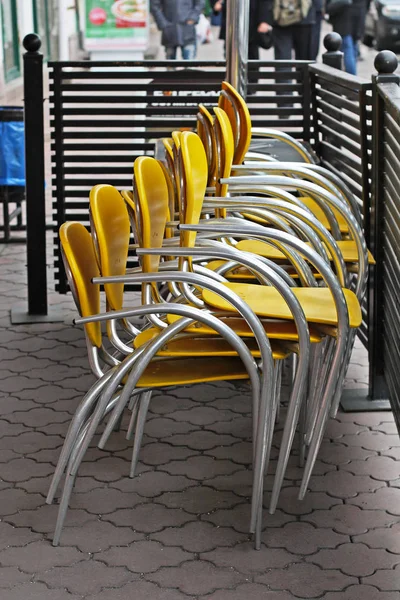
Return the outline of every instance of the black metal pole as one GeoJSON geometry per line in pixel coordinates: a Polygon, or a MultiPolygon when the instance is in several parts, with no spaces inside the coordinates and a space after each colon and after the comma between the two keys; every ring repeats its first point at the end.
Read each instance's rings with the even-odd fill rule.
{"type": "Polygon", "coordinates": [[[343,66],[343,52],[341,51],[342,43],[342,38],[337,32],[333,32],[326,35],[323,41],[326,51],[322,56],[323,63],[328,66],[341,70],[342,70],[343,66]]]}
{"type": "Polygon", "coordinates": [[[40,37],[35,34],[28,34],[23,41],[23,45],[27,52],[24,55],[24,104],[25,138],[26,194],[27,226],[27,264],[28,286],[28,315],[47,315],[48,310],[47,301],[46,243],[45,186],[44,128],[43,105],[43,55],[39,52],[41,45],[40,37]]]}
{"type": "Polygon", "coordinates": [[[384,212],[384,176],[385,172],[384,163],[385,126],[384,115],[384,102],[378,90],[378,85],[388,83],[400,83],[400,77],[394,73],[399,65],[396,55],[390,51],[382,51],[376,56],[374,64],[378,74],[373,77],[373,131],[372,138],[373,142],[372,151],[372,199],[370,215],[370,248],[376,261],[376,265],[370,269],[369,292],[369,338],[370,342],[369,369],[369,391],[371,399],[387,398],[387,389],[384,374],[384,338],[383,313],[384,300],[383,296],[384,284],[384,254],[383,250],[384,242],[383,226],[384,212]]]}

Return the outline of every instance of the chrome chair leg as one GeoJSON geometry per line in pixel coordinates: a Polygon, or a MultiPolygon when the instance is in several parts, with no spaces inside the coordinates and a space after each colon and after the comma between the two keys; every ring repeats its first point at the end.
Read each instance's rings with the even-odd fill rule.
{"type": "Polygon", "coordinates": [[[132,457],[130,472],[130,477],[133,478],[135,474],[141,446],[146,419],[150,401],[152,394],[151,390],[142,394],[139,400],[139,407],[138,411],[136,427],[132,457]]]}

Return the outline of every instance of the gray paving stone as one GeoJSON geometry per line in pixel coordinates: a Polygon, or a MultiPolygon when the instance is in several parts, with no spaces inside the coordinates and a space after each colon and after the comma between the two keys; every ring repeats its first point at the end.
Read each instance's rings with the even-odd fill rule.
{"type": "Polygon", "coordinates": [[[145,501],[144,498],[134,493],[125,493],[113,488],[104,488],[103,487],[93,489],[86,493],[75,493],[71,501],[71,506],[78,508],[82,508],[93,514],[102,515],[112,513],[119,509],[132,507],[145,501]]]}
{"type": "Polygon", "coordinates": [[[2,491],[0,498],[0,514],[4,517],[14,514],[21,510],[34,509],[43,504],[43,497],[37,494],[27,494],[24,490],[9,488],[2,491]]]}
{"type": "Polygon", "coordinates": [[[311,478],[309,486],[312,491],[324,491],[335,497],[345,499],[354,497],[359,493],[374,491],[385,485],[384,483],[370,478],[372,477],[355,475],[345,471],[334,471],[323,476],[311,478]]]}
{"type": "Polygon", "coordinates": [[[210,595],[204,596],[203,595],[202,600],[242,600],[245,598],[248,600],[293,600],[293,595],[287,592],[271,591],[265,586],[255,583],[240,584],[235,590],[219,590],[210,595]]]}
{"type": "Polygon", "coordinates": [[[392,458],[398,461],[400,460],[400,447],[393,447],[395,448],[391,448],[382,452],[382,455],[391,457],[392,458]]]}
{"type": "Polygon", "coordinates": [[[286,570],[277,569],[269,571],[262,575],[256,577],[256,581],[268,585],[270,589],[281,590],[288,590],[295,596],[299,598],[317,598],[327,591],[342,591],[350,585],[357,583],[357,579],[343,574],[340,570],[334,569],[331,564],[329,569],[324,570],[315,565],[304,563],[298,563],[289,566],[286,570]]]}
{"type": "Polygon", "coordinates": [[[142,580],[140,580],[127,584],[122,587],[113,589],[105,589],[99,594],[87,596],[84,600],[126,600],[130,598],[137,600],[187,600],[187,596],[182,594],[176,589],[163,589],[150,582],[142,580]]]}
{"type": "Polygon", "coordinates": [[[343,504],[333,506],[330,510],[316,510],[311,514],[303,516],[302,520],[310,522],[319,528],[331,528],[340,533],[351,535],[362,534],[367,532],[371,526],[378,527],[388,526],[396,521],[396,517],[382,510],[364,510],[357,506],[349,504],[343,504]]]}
{"type": "Polygon", "coordinates": [[[182,434],[178,434],[168,437],[168,443],[177,446],[186,446],[190,449],[195,450],[206,450],[222,446],[225,447],[237,443],[238,439],[232,435],[226,434],[220,434],[212,431],[204,430],[200,430],[182,434]]]}
{"type": "Polygon", "coordinates": [[[221,474],[235,474],[243,468],[239,465],[227,460],[216,460],[211,457],[205,456],[193,456],[184,461],[171,461],[166,465],[161,468],[172,475],[184,475],[190,479],[198,481],[211,480],[221,474]]]}
{"type": "Polygon", "coordinates": [[[387,569],[392,568],[400,562],[400,557],[390,553],[382,549],[373,549],[361,543],[349,543],[341,546],[336,549],[323,549],[306,560],[325,568],[338,568],[348,575],[353,575],[359,577],[365,577],[372,574],[378,569],[387,569]]]}
{"type": "Polygon", "coordinates": [[[181,492],[172,492],[166,493],[158,497],[157,501],[168,507],[175,508],[182,508],[189,513],[194,514],[206,514],[212,511],[222,508],[232,508],[243,503],[243,499],[230,492],[214,489],[204,486],[197,486],[181,492]]]}
{"type": "Polygon", "coordinates": [[[184,476],[176,475],[171,475],[168,473],[160,471],[148,471],[136,477],[132,481],[128,478],[124,480],[113,482],[110,486],[126,491],[132,490],[141,496],[148,498],[154,498],[170,490],[176,491],[185,490],[197,483],[184,476]]]}
{"type": "MultiPolygon", "coordinates": [[[[211,522],[220,527],[231,527],[236,531],[247,534],[249,532],[250,514],[250,508],[248,503],[242,503],[231,509],[223,509],[214,511],[209,514],[202,515],[202,519],[211,522]]],[[[268,532],[272,528],[281,527],[286,523],[293,521],[296,517],[289,515],[278,509],[273,516],[266,511],[264,511],[263,518],[263,529],[268,532]]]]}
{"type": "Polygon", "coordinates": [[[33,428],[39,427],[43,428],[51,424],[62,423],[66,422],[69,423],[72,415],[67,412],[60,412],[54,409],[41,407],[35,407],[28,411],[20,411],[16,410],[9,418],[11,422],[24,424],[33,428]]]}
{"type": "Polygon", "coordinates": [[[168,463],[172,460],[185,460],[194,454],[194,451],[188,448],[182,447],[176,447],[165,443],[157,442],[148,444],[141,449],[140,456],[140,460],[146,464],[155,466],[158,465],[164,465],[168,463]]]}
{"type": "Polygon", "coordinates": [[[377,431],[366,431],[356,435],[346,435],[339,439],[343,443],[350,446],[356,446],[371,450],[383,451],[400,445],[400,440],[398,435],[390,435],[377,431]]]}
{"type": "Polygon", "coordinates": [[[282,489],[277,507],[290,515],[305,515],[311,513],[317,509],[328,509],[332,506],[338,504],[342,504],[341,500],[330,496],[324,492],[318,492],[308,491],[305,497],[301,502],[298,498],[298,487],[289,487],[282,489]]]}
{"type": "Polygon", "coordinates": [[[390,527],[373,529],[364,534],[355,536],[354,541],[363,543],[372,548],[381,548],[387,550],[392,553],[400,554],[400,520],[390,527]]]}
{"type": "Polygon", "coordinates": [[[163,438],[168,441],[169,437],[175,434],[186,434],[199,428],[198,426],[180,421],[175,421],[169,418],[157,417],[147,422],[145,426],[145,432],[147,436],[155,438],[163,438]]]}
{"type": "Polygon", "coordinates": [[[49,474],[53,471],[53,467],[50,465],[36,463],[33,459],[17,458],[10,461],[8,464],[0,466],[0,477],[6,481],[11,482],[20,482],[25,481],[34,476],[43,477],[49,474]]]}
{"type": "Polygon", "coordinates": [[[398,565],[392,569],[382,569],[378,570],[371,576],[362,578],[362,583],[368,585],[374,586],[381,590],[392,591],[399,592],[400,570],[400,565],[398,565]]]}
{"type": "Polygon", "coordinates": [[[343,543],[350,541],[349,537],[345,535],[336,533],[333,529],[318,529],[307,523],[291,522],[280,528],[276,528],[267,532],[266,541],[269,547],[276,548],[284,548],[293,554],[307,555],[315,553],[318,549],[325,548],[334,548],[343,543]]]}
{"type": "Polygon", "coordinates": [[[149,503],[138,505],[135,508],[118,510],[109,515],[105,515],[104,519],[114,523],[117,527],[126,526],[130,526],[136,531],[148,534],[161,531],[167,527],[178,528],[193,519],[193,516],[179,508],[168,508],[160,504],[153,502],[147,502],[149,503]]]}
{"type": "Polygon", "coordinates": [[[258,573],[263,573],[269,569],[282,569],[291,564],[300,561],[299,557],[282,549],[272,548],[267,545],[262,544],[260,551],[254,551],[254,543],[251,541],[236,544],[233,548],[225,547],[221,547],[210,552],[203,553],[199,556],[205,560],[212,562],[215,566],[225,568],[232,568],[244,574],[248,577],[258,573]]]}
{"type": "MultiPolygon", "coordinates": [[[[53,533],[56,521],[59,505],[45,505],[42,497],[42,504],[35,510],[23,510],[4,519],[8,522],[18,527],[31,527],[34,532],[45,533],[53,533]]],[[[96,517],[82,510],[76,510],[70,509],[67,514],[65,522],[66,526],[79,526],[90,520],[96,519],[96,517]]]]}
{"type": "Polygon", "coordinates": [[[194,595],[202,595],[209,594],[220,588],[230,589],[234,588],[240,583],[245,582],[245,576],[230,569],[225,569],[217,568],[211,563],[204,561],[188,561],[178,567],[172,568],[162,568],[145,578],[157,583],[163,587],[175,587],[184,593],[194,595]]]}
{"type": "Polygon", "coordinates": [[[349,499],[349,503],[354,504],[362,508],[371,510],[375,509],[384,510],[393,515],[400,516],[400,491],[396,488],[383,487],[372,493],[367,493],[359,494],[357,497],[349,499]]]}
{"type": "Polygon", "coordinates": [[[375,587],[367,585],[356,585],[354,586],[350,586],[346,591],[337,593],[335,592],[330,592],[324,596],[324,600],[358,600],[362,598],[364,600],[399,600],[400,596],[400,592],[381,592],[375,587]]]}
{"type": "Polygon", "coordinates": [[[20,547],[24,546],[41,538],[39,534],[33,532],[28,528],[17,528],[12,526],[5,522],[0,522],[0,550],[3,550],[9,547],[20,547]]]}
{"type": "Polygon", "coordinates": [[[106,550],[113,546],[126,546],[135,541],[143,539],[143,535],[134,531],[131,527],[117,527],[107,521],[95,520],[91,520],[77,527],[65,527],[63,531],[61,542],[63,546],[75,546],[84,553],[94,553],[106,550]]]}
{"type": "Polygon", "coordinates": [[[388,481],[398,479],[400,476],[400,462],[390,457],[382,456],[378,456],[376,457],[371,457],[364,461],[353,461],[346,465],[342,465],[342,469],[357,475],[368,475],[371,477],[380,481],[388,481]]]}
{"type": "Polygon", "coordinates": [[[321,461],[334,465],[340,465],[345,464],[354,460],[364,460],[371,456],[377,456],[377,452],[373,450],[367,450],[363,448],[355,446],[347,446],[338,442],[333,442],[323,441],[318,456],[321,461]]]}
{"type": "Polygon", "coordinates": [[[193,521],[180,527],[169,527],[158,533],[153,533],[150,538],[159,541],[166,546],[178,546],[190,552],[198,553],[205,552],[221,547],[234,545],[246,539],[247,535],[237,533],[231,528],[217,527],[204,521],[193,521]]]}
{"type": "MultiPolygon", "coordinates": [[[[11,415],[16,411],[26,411],[36,407],[37,406],[33,401],[29,400],[20,400],[16,397],[8,396],[0,399],[0,415],[7,418],[10,414],[11,415]]],[[[11,422],[11,419],[8,420],[11,422]]]]}
{"type": "Polygon", "coordinates": [[[99,553],[96,558],[104,562],[109,566],[123,566],[135,573],[147,573],[160,572],[161,567],[174,567],[184,562],[193,558],[193,554],[176,547],[165,547],[160,543],[153,541],[140,541],[132,544],[121,551],[121,547],[114,547],[104,552],[99,553]]]}
{"type": "Polygon", "coordinates": [[[71,594],[65,590],[61,589],[49,589],[42,583],[30,582],[15,586],[13,589],[7,590],[7,600],[21,600],[25,599],[34,600],[80,600],[81,596],[71,594]]]}
{"type": "Polygon", "coordinates": [[[91,560],[84,560],[74,565],[65,567],[56,567],[37,576],[37,580],[44,583],[50,588],[66,588],[71,594],[84,595],[99,593],[104,587],[122,586],[123,584],[133,580],[135,575],[120,567],[110,567],[102,562],[91,560]]]}
{"type": "Polygon", "coordinates": [[[20,548],[9,548],[0,552],[0,563],[4,566],[18,566],[23,572],[34,574],[51,569],[52,567],[65,566],[71,565],[86,558],[78,549],[74,548],[52,547],[47,541],[37,541],[20,548]]]}
{"type": "Polygon", "coordinates": [[[203,406],[197,406],[188,410],[171,412],[169,417],[177,421],[182,421],[190,423],[190,424],[204,426],[216,423],[222,421],[231,421],[239,416],[230,410],[219,410],[210,405],[203,406]]]}
{"type": "Polygon", "coordinates": [[[325,437],[333,439],[339,439],[346,435],[356,435],[362,432],[367,430],[366,426],[361,425],[353,422],[348,422],[342,423],[338,421],[331,419],[328,423],[325,432],[325,437]]]}
{"type": "MultiPolygon", "coordinates": [[[[28,573],[24,573],[16,567],[0,567],[0,589],[7,589],[12,588],[16,585],[30,580],[31,577],[28,573]]],[[[7,592],[0,592],[2,594],[8,594],[8,590],[7,592]]]]}

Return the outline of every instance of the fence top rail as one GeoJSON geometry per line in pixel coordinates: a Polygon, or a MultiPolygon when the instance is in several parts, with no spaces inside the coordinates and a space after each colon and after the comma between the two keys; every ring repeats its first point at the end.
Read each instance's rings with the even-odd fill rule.
{"type": "Polygon", "coordinates": [[[316,75],[323,77],[324,79],[333,83],[344,84],[348,87],[354,90],[358,90],[362,89],[363,91],[372,90],[372,82],[358,76],[352,75],[326,65],[322,64],[310,63],[309,68],[310,72],[316,75]]]}
{"type": "MultiPolygon", "coordinates": [[[[136,61],[100,61],[82,60],[80,61],[48,61],[48,67],[54,69],[77,68],[108,68],[112,69],[121,68],[136,68],[145,69],[174,67],[175,68],[208,67],[226,68],[226,61],[198,60],[176,60],[170,61],[166,60],[152,61],[148,60],[136,61]]],[[[253,60],[248,60],[249,66],[254,66],[272,68],[277,65],[282,66],[296,68],[304,68],[315,63],[313,61],[303,60],[271,60],[267,61],[253,60]]]]}
{"type": "Polygon", "coordinates": [[[400,125],[400,87],[397,83],[393,82],[391,83],[378,83],[377,87],[379,94],[382,98],[384,100],[386,109],[395,121],[400,125]]]}

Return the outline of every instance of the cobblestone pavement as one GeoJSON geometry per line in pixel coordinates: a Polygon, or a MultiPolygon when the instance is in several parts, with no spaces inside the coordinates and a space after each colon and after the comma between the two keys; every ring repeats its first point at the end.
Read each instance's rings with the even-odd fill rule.
{"type": "MultiPolygon", "coordinates": [[[[302,503],[295,498],[300,472],[294,455],[275,516],[265,514],[262,551],[254,551],[248,533],[251,455],[249,401],[245,385],[207,385],[176,389],[154,394],[139,464],[139,476],[132,480],[128,476],[131,448],[122,431],[113,435],[105,452],[91,447],[82,466],[59,548],[50,545],[58,506],[45,505],[45,497],[69,421],[80,398],[91,383],[82,331],[70,323],[74,312],[71,298],[49,293],[50,301],[65,312],[65,323],[11,326],[8,309],[25,298],[25,246],[0,247],[0,600],[187,600],[290,600],[294,598],[323,598],[327,600],[399,600],[400,594],[400,442],[390,413],[341,414],[329,426],[306,498],[302,503]]],[[[346,386],[354,388],[366,386],[366,360],[362,347],[356,346],[346,386]]],[[[272,467],[279,447],[279,430],[274,441],[272,467]]],[[[267,478],[266,501],[271,480],[267,478]]]]}

